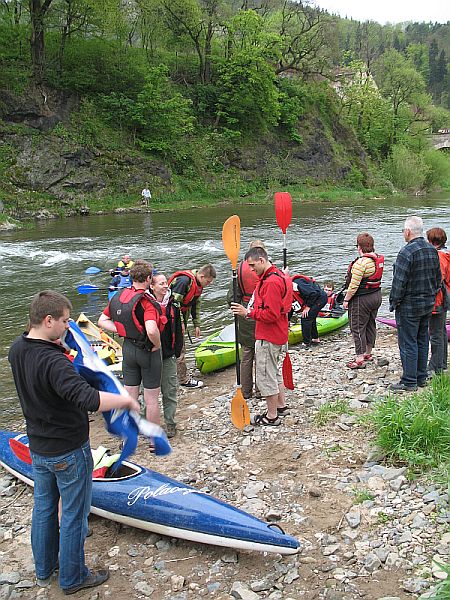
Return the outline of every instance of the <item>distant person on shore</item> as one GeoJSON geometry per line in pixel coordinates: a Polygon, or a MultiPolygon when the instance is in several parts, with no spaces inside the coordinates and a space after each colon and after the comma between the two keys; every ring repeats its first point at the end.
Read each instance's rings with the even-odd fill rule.
{"type": "Polygon", "coordinates": [[[428,370],[429,374],[440,373],[448,368],[448,341],[446,325],[446,320],[448,305],[448,294],[450,294],[450,251],[446,248],[447,236],[444,229],[436,227],[427,231],[427,236],[428,242],[434,246],[438,252],[439,259],[442,276],[442,285],[437,294],[430,321],[429,329],[431,353],[428,365],[428,370]]]}
{"type": "Polygon", "coordinates": [[[436,249],[423,238],[423,220],[415,215],[406,219],[403,230],[403,234],[406,244],[399,252],[394,267],[393,281],[389,298],[390,310],[395,312],[398,334],[398,342],[403,371],[402,376],[399,382],[390,386],[391,391],[396,392],[413,391],[417,390],[417,386],[425,387],[427,379],[427,365],[429,346],[429,324],[437,293],[441,286],[442,278],[438,253],[436,249]]]}
{"type": "MultiPolygon", "coordinates": [[[[240,366],[240,375],[243,395],[245,399],[250,399],[253,395],[253,369],[255,358],[255,326],[256,324],[254,320],[238,316],[239,322],[239,342],[242,348],[242,356],[240,366]]],[[[238,264],[237,273],[237,303],[247,307],[252,297],[254,291],[259,281],[259,277],[249,266],[247,261],[244,260],[238,264]]],[[[233,284],[232,281],[227,293],[227,300],[230,307],[233,300],[233,284]]],[[[264,243],[260,240],[255,240],[250,244],[249,249],[257,247],[265,249],[264,243]]],[[[255,384],[255,396],[260,397],[259,390],[255,384]]]]}
{"type": "Polygon", "coordinates": [[[292,305],[292,286],[290,278],[269,261],[266,250],[260,247],[249,249],[245,256],[249,266],[260,278],[254,291],[252,299],[247,307],[237,303],[231,302],[231,310],[235,315],[255,320],[256,382],[259,390],[266,401],[267,409],[264,413],[255,415],[252,420],[255,425],[272,426],[281,426],[280,416],[287,414],[288,408],[285,402],[285,390],[279,365],[288,341],[288,315],[292,305]]]}
{"type": "MultiPolygon", "coordinates": [[[[183,334],[187,331],[187,327],[189,316],[191,316],[195,329],[195,337],[199,338],[201,334],[200,327],[200,297],[204,288],[208,285],[213,282],[216,277],[216,270],[211,264],[207,264],[196,270],[177,271],[169,278],[168,283],[175,301],[179,304],[183,318],[183,334]]],[[[181,353],[177,361],[177,374],[180,385],[186,388],[199,388],[203,386],[203,382],[195,379],[191,377],[187,368],[185,356],[186,352],[185,347],[185,337],[183,336],[183,345],[181,353]]]]}
{"type": "Polygon", "coordinates": [[[160,305],[147,293],[149,288],[152,276],[152,265],[142,260],[137,260],[131,269],[130,274],[134,285],[121,291],[114,295],[98,320],[99,327],[124,337],[123,350],[123,379],[125,388],[132,397],[137,400],[139,396],[141,382],[143,386],[147,420],[159,425],[160,419],[158,401],[160,389],[162,361],[161,356],[161,341],[160,332],[164,329],[165,321],[160,305]]]}
{"type": "Polygon", "coordinates": [[[376,253],[374,249],[374,239],[368,232],[358,234],[356,241],[356,246],[359,256],[350,263],[347,272],[345,285],[346,293],[344,297],[343,308],[348,309],[350,330],[353,336],[356,357],[346,364],[351,369],[358,369],[365,368],[366,362],[373,360],[372,352],[376,339],[376,317],[382,301],[381,290],[381,283],[384,267],[384,256],[376,253]]]}
{"type": "Polygon", "coordinates": [[[142,203],[146,206],[148,206],[152,197],[151,193],[148,187],[148,184],[146,184],[146,185],[142,191],[141,193],[142,199],[142,203]]]}
{"type": "Polygon", "coordinates": [[[91,505],[93,460],[89,443],[89,412],[116,409],[139,410],[139,404],[130,396],[97,391],[79,375],[65,355],[60,339],[69,327],[71,304],[67,298],[55,291],[45,289],[34,296],[29,309],[29,331],[15,340],[10,349],[8,357],[25,419],[33,468],[34,488],[34,502],[31,530],[31,542],[38,586],[43,587],[48,585],[54,572],[59,568],[59,584],[66,595],[103,584],[109,577],[109,569],[89,570],[85,563],[84,544],[88,529],[88,517],[91,505]],[[62,498],[62,520],[58,523],[58,501],[62,498]]]}

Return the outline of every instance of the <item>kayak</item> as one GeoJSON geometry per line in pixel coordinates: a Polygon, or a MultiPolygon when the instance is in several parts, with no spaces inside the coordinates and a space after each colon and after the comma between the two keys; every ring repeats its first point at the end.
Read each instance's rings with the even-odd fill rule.
{"type": "Polygon", "coordinates": [[[88,340],[91,346],[102,359],[110,366],[110,370],[115,371],[121,371],[122,367],[122,357],[123,359],[122,347],[119,343],[96,325],[83,313],[81,313],[76,321],[77,324],[82,332],[88,340]]]}
{"type": "MultiPolygon", "coordinates": [[[[300,544],[297,539],[283,532],[281,528],[273,524],[268,524],[245,512],[190,486],[159,473],[128,461],[124,461],[112,477],[93,478],[91,513],[124,524],[160,534],[192,541],[237,549],[286,554],[296,554],[300,549],[300,544]]],[[[8,471],[22,481],[32,486],[33,482],[32,466],[21,460],[11,448],[10,439],[15,438],[24,444],[28,443],[27,437],[21,434],[0,430],[0,464],[8,471]]]]}
{"type": "MultiPolygon", "coordinates": [[[[221,330],[211,335],[203,342],[198,347],[195,352],[196,365],[202,374],[207,374],[227,367],[236,363],[234,324],[230,324],[221,330]]],[[[348,315],[346,311],[341,317],[317,317],[317,324],[319,336],[329,333],[345,326],[348,322],[348,315]]],[[[293,345],[302,341],[301,324],[300,323],[290,326],[288,343],[293,345]]]]}
{"type": "MultiPolygon", "coordinates": [[[[396,322],[394,318],[378,317],[377,316],[377,321],[388,326],[396,328],[397,326],[396,322]]],[[[449,341],[450,341],[450,323],[448,320],[446,323],[447,336],[449,341]]]]}

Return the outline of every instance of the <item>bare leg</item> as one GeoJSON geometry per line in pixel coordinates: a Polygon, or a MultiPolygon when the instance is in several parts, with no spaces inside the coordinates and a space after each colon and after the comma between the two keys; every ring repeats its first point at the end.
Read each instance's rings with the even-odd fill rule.
{"type": "Polygon", "coordinates": [[[277,408],[279,400],[279,394],[274,394],[276,395],[266,396],[267,410],[267,418],[272,419],[276,419],[277,417],[277,408]]]}
{"type": "Polygon", "coordinates": [[[144,400],[146,408],[146,419],[149,421],[158,425],[160,424],[160,411],[158,401],[160,391],[160,387],[153,389],[144,389],[144,400]]]}
{"type": "Polygon", "coordinates": [[[284,384],[279,382],[279,392],[277,398],[277,408],[283,408],[286,406],[285,389],[284,384]]]}
{"type": "Polygon", "coordinates": [[[133,399],[138,400],[140,388],[140,386],[128,386],[126,385],[124,386],[126,390],[130,395],[133,399]]]}

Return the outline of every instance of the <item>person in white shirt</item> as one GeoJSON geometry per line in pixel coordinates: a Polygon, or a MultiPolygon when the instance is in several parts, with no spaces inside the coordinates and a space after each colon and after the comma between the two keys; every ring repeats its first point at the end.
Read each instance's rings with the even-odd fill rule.
{"type": "Polygon", "coordinates": [[[143,204],[147,206],[148,206],[152,196],[150,190],[148,189],[148,185],[147,183],[144,189],[143,189],[141,194],[143,198],[143,204]]]}

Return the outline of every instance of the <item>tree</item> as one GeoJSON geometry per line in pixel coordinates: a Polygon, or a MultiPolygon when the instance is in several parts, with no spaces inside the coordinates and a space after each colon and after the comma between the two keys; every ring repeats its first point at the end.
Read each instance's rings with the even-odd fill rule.
{"type": "Polygon", "coordinates": [[[32,74],[34,82],[39,88],[42,84],[43,80],[45,45],[45,18],[53,0],[29,0],[29,6],[31,22],[31,33],[30,42],[32,65],[32,74]]]}

